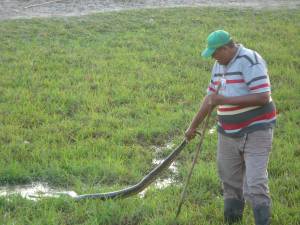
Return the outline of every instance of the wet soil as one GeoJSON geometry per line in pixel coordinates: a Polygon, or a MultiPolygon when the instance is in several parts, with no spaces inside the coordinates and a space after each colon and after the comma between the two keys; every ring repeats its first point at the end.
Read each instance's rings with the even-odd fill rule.
{"type": "Polygon", "coordinates": [[[300,4],[300,0],[268,0],[260,1],[254,0],[252,1],[240,0],[165,0],[0,0],[0,20],[23,18],[42,17],[50,17],[54,16],[58,17],[65,16],[77,16],[86,15],[91,13],[111,11],[116,11],[132,9],[153,8],[180,7],[184,6],[195,7],[232,7],[243,8],[248,7],[257,9],[272,8],[299,8],[300,4]]]}

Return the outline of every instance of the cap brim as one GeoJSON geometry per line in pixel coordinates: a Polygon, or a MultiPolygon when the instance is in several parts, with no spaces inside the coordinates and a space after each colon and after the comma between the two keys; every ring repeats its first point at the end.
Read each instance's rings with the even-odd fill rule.
{"type": "Polygon", "coordinates": [[[206,58],[210,58],[212,56],[216,49],[214,48],[206,48],[201,54],[202,57],[206,58]]]}

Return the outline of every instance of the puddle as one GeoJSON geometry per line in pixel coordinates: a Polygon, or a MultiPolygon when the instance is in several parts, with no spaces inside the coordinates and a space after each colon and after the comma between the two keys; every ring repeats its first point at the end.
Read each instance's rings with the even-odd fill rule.
{"type": "MultiPolygon", "coordinates": [[[[24,198],[31,200],[36,201],[40,200],[41,198],[50,197],[54,197],[56,198],[64,196],[74,197],[78,196],[76,192],[72,191],[65,190],[57,188],[51,187],[46,183],[38,182],[33,182],[35,183],[25,185],[21,185],[5,186],[0,187],[0,197],[8,197],[12,195],[19,195],[24,198]]],[[[178,169],[176,163],[177,162],[173,162],[168,169],[171,173],[170,177],[162,179],[163,178],[158,178],[152,185],[157,189],[161,189],[165,188],[176,182],[172,177],[178,173],[178,169]]],[[[162,153],[167,150],[173,149],[175,147],[175,143],[170,142],[162,146],[152,146],[157,156],[158,156],[162,153]]],[[[153,167],[154,166],[158,165],[165,160],[156,158],[152,160],[153,167]]],[[[144,190],[138,194],[140,198],[144,198],[149,187],[144,190]]]]}
{"type": "Polygon", "coordinates": [[[8,197],[12,195],[19,195],[24,198],[35,201],[39,200],[40,198],[47,197],[58,197],[65,196],[76,197],[77,193],[73,191],[68,191],[60,189],[56,189],[51,187],[46,183],[45,183],[36,182],[28,185],[22,185],[6,186],[0,187],[0,197],[4,196],[8,197]]]}
{"type": "MultiPolygon", "coordinates": [[[[177,173],[178,171],[176,164],[176,162],[173,162],[168,169],[174,173],[177,173]]],[[[153,159],[152,162],[154,165],[158,165],[164,161],[164,159],[153,159]]]]}
{"type": "MultiPolygon", "coordinates": [[[[68,191],[59,189],[52,188],[46,183],[40,183],[36,182],[31,184],[25,185],[20,185],[6,186],[0,187],[0,197],[7,197],[15,195],[19,195],[24,198],[29,200],[36,201],[40,200],[43,198],[58,198],[63,196],[67,196],[73,198],[78,196],[77,192],[72,191],[68,191]]],[[[175,182],[174,179],[170,178],[165,178],[167,179],[157,179],[154,184],[155,188],[160,189],[162,189],[169,186],[170,185],[175,182]]],[[[138,194],[140,198],[144,198],[147,191],[148,191],[149,187],[144,190],[138,194]]]]}
{"type": "MultiPolygon", "coordinates": [[[[176,182],[175,181],[174,178],[171,178],[176,174],[178,174],[178,170],[175,160],[170,166],[168,169],[171,173],[172,177],[164,178],[165,179],[159,178],[151,185],[154,185],[154,188],[158,189],[162,189],[167,187],[171,185],[176,182]]],[[[162,146],[153,146],[154,151],[155,149],[156,155],[162,154],[161,153],[164,151],[169,150],[174,148],[175,144],[171,142],[170,142],[162,146]]],[[[163,162],[165,160],[163,159],[157,159],[157,158],[152,160],[152,164],[156,166],[163,162]]],[[[140,198],[144,198],[147,191],[148,191],[149,187],[147,187],[147,188],[138,194],[140,198]]]]}
{"type": "Polygon", "coordinates": [[[208,132],[210,134],[214,134],[216,131],[216,127],[211,128],[208,132]]]}
{"type": "MultiPolygon", "coordinates": [[[[175,183],[175,180],[172,178],[160,179],[160,178],[155,181],[154,186],[157,189],[163,189],[175,183]]],[[[144,198],[146,194],[147,190],[148,192],[149,187],[147,187],[147,188],[143,190],[143,191],[138,194],[140,198],[144,198]]]]}
{"type": "MultiPolygon", "coordinates": [[[[158,155],[163,152],[167,150],[170,150],[174,148],[175,146],[176,145],[172,142],[169,142],[164,145],[162,146],[152,146],[152,148],[156,151],[154,152],[158,155]]],[[[156,164],[154,161],[153,164],[156,164]]]]}

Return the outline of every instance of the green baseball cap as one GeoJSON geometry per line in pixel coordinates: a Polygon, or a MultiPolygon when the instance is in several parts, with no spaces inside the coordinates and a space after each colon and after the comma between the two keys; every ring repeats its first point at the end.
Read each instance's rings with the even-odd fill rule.
{"type": "Polygon", "coordinates": [[[206,49],[200,54],[205,58],[208,58],[212,56],[216,49],[224,45],[229,43],[231,40],[230,34],[227,32],[223,30],[218,30],[209,34],[208,38],[207,39],[207,45],[206,49]]]}

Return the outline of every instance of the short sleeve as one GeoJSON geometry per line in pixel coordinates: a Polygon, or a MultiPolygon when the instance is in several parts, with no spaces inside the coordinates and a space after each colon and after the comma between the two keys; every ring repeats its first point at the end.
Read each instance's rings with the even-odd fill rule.
{"type": "Polygon", "coordinates": [[[211,75],[211,79],[208,85],[206,93],[208,95],[212,94],[212,93],[216,92],[215,81],[214,83],[214,78],[216,71],[217,63],[215,63],[212,70],[211,75]]]}
{"type": "Polygon", "coordinates": [[[249,89],[250,93],[254,94],[255,93],[271,92],[271,87],[266,64],[264,60],[256,53],[255,54],[255,63],[247,64],[243,66],[242,70],[245,82],[249,89]]]}

